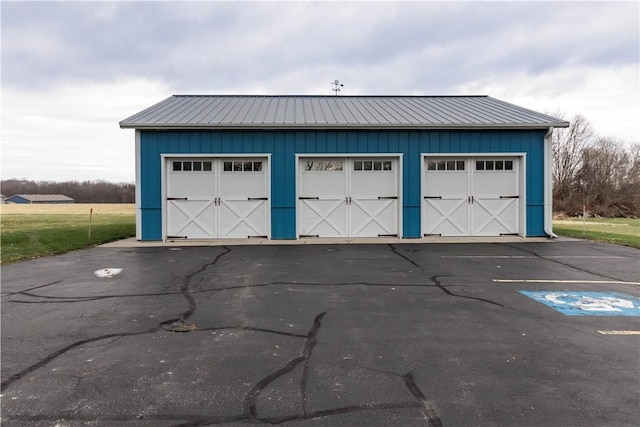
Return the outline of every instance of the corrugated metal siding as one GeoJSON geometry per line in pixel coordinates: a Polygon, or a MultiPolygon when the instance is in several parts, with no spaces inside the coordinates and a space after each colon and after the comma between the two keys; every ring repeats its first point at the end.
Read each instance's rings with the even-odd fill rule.
{"type": "Polygon", "coordinates": [[[271,153],[271,197],[272,239],[296,239],[295,154],[310,153],[403,153],[403,237],[420,237],[421,180],[420,171],[421,153],[463,153],[520,152],[527,153],[527,207],[527,236],[544,236],[543,181],[543,140],[545,131],[513,131],[497,130],[489,131],[248,131],[141,131],[141,190],[142,240],[162,240],[161,208],[161,154],[195,153],[199,154],[258,153],[271,153]]]}
{"type": "Polygon", "coordinates": [[[357,127],[364,128],[487,128],[524,128],[567,127],[567,122],[486,96],[275,96],[255,96],[175,95],[120,122],[122,128],[159,129],[179,127],[184,128],[242,128],[246,127],[263,128],[293,127],[332,128],[357,127]]]}

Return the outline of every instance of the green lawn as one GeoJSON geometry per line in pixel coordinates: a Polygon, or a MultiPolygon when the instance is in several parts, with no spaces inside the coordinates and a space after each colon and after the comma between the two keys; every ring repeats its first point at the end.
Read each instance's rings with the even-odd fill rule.
{"type": "Polygon", "coordinates": [[[6,213],[2,213],[0,231],[1,259],[2,264],[56,254],[108,242],[135,235],[135,214],[93,214],[91,222],[91,236],[89,240],[89,214],[6,213]]]}
{"type": "Polygon", "coordinates": [[[563,220],[554,220],[553,225],[553,229],[556,234],[564,236],[587,239],[591,240],[624,245],[640,249],[640,219],[614,218],[588,218],[584,224],[581,218],[571,218],[563,220]]]}

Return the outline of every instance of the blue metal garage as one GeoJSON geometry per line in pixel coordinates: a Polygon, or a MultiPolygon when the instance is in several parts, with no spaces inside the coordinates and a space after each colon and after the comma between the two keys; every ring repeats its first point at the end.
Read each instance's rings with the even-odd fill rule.
{"type": "Polygon", "coordinates": [[[211,96],[175,95],[120,122],[120,128],[135,129],[137,233],[138,240],[253,238],[286,239],[325,237],[380,237],[422,238],[432,236],[551,236],[551,134],[554,127],[568,127],[567,122],[486,96],[211,96]]]}

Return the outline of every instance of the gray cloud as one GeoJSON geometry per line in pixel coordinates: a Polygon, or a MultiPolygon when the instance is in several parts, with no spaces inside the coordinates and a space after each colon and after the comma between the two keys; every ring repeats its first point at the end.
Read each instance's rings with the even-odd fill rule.
{"type": "Polygon", "coordinates": [[[329,78],[345,75],[357,81],[363,89],[378,94],[382,86],[400,93],[418,88],[447,90],[478,75],[522,71],[533,74],[564,67],[596,64],[612,66],[638,63],[638,3],[583,2],[561,3],[534,2],[518,3],[307,3],[139,2],[135,3],[67,2],[3,2],[2,19],[3,84],[31,87],[46,87],[64,81],[113,80],[134,77],[161,79],[174,87],[187,91],[261,84],[266,86],[286,75],[294,77],[287,87],[294,92],[305,93],[305,88],[318,83],[304,78],[319,78],[313,70],[334,70],[329,78]]]}

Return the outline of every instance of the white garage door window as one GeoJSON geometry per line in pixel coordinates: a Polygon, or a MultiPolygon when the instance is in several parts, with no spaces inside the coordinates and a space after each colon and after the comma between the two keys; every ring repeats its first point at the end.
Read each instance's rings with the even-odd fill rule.
{"type": "Polygon", "coordinates": [[[398,177],[398,158],[300,158],[298,170],[299,199],[298,203],[299,237],[377,237],[398,235],[398,196],[399,192],[398,177]]]}
{"type": "Polygon", "coordinates": [[[192,239],[268,237],[268,195],[267,158],[234,158],[186,159],[168,158],[166,166],[166,239],[181,238],[192,239]]]}
{"type": "Polygon", "coordinates": [[[482,157],[480,158],[425,158],[423,189],[423,235],[460,236],[488,236],[517,235],[520,231],[520,194],[519,159],[515,157],[482,157]]]}

